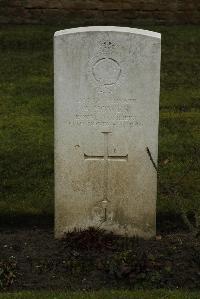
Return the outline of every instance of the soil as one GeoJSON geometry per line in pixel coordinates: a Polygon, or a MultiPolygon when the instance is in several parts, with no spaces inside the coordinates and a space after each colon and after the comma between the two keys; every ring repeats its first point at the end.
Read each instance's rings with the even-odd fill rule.
{"type": "Polygon", "coordinates": [[[100,230],[91,229],[81,232],[75,232],[67,234],[63,240],[55,240],[52,229],[34,227],[25,229],[20,228],[16,229],[4,227],[0,232],[0,288],[6,291],[44,289],[75,290],[96,290],[102,288],[163,288],[178,288],[197,289],[200,285],[200,239],[185,232],[157,235],[157,237],[151,240],[144,240],[133,238],[125,238],[106,233],[100,230]]]}

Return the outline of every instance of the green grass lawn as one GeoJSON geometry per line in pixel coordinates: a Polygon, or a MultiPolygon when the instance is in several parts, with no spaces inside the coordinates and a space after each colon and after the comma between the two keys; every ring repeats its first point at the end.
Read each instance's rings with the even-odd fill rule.
{"type": "Polygon", "coordinates": [[[28,299],[26,298],[35,299],[73,299],[200,299],[200,292],[192,292],[170,291],[158,290],[156,291],[110,291],[90,292],[92,293],[86,292],[63,293],[45,292],[25,292],[13,294],[0,294],[0,299],[28,299]]]}
{"type": "MultiPolygon", "coordinates": [[[[18,215],[53,215],[54,188],[53,171],[53,32],[63,28],[43,26],[4,26],[0,28],[0,59],[1,63],[0,82],[0,172],[1,183],[0,215],[11,217],[18,215]]],[[[200,27],[190,26],[150,26],[146,29],[162,32],[162,58],[161,81],[160,118],[159,151],[159,174],[158,213],[177,213],[181,207],[191,212],[199,207],[200,181],[199,176],[200,112],[200,27]]]]}

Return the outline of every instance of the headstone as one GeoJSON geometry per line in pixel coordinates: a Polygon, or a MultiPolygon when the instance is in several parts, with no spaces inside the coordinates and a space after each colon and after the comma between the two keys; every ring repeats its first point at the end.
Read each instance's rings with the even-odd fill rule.
{"type": "Polygon", "coordinates": [[[118,234],[148,238],[155,235],[156,225],[156,207],[157,177],[156,166],[157,162],[159,107],[160,65],[160,49],[161,45],[159,33],[137,29],[105,26],[106,27],[88,27],[63,30],[55,33],[55,129],[55,234],[59,239],[66,232],[76,229],[82,230],[92,227],[106,229],[118,234]]]}

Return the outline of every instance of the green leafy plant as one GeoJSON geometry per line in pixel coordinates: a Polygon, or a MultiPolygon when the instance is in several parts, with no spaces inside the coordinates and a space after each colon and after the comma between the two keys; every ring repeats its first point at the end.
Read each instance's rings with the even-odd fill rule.
{"type": "Polygon", "coordinates": [[[16,263],[14,262],[0,260],[0,289],[4,290],[5,289],[12,285],[14,282],[16,275],[15,276],[16,263]]]}

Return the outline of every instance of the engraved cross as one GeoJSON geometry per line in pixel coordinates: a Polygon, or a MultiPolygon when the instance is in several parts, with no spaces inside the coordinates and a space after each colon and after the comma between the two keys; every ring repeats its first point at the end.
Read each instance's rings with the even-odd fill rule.
{"type": "Polygon", "coordinates": [[[102,202],[104,206],[105,210],[105,222],[107,218],[106,211],[106,206],[109,201],[108,198],[108,161],[112,160],[115,161],[128,161],[128,154],[123,156],[115,155],[116,156],[110,155],[109,154],[108,150],[109,142],[108,137],[111,132],[102,132],[104,135],[104,155],[88,155],[84,153],[84,159],[87,160],[103,160],[104,162],[104,189],[103,200],[102,202]]]}

